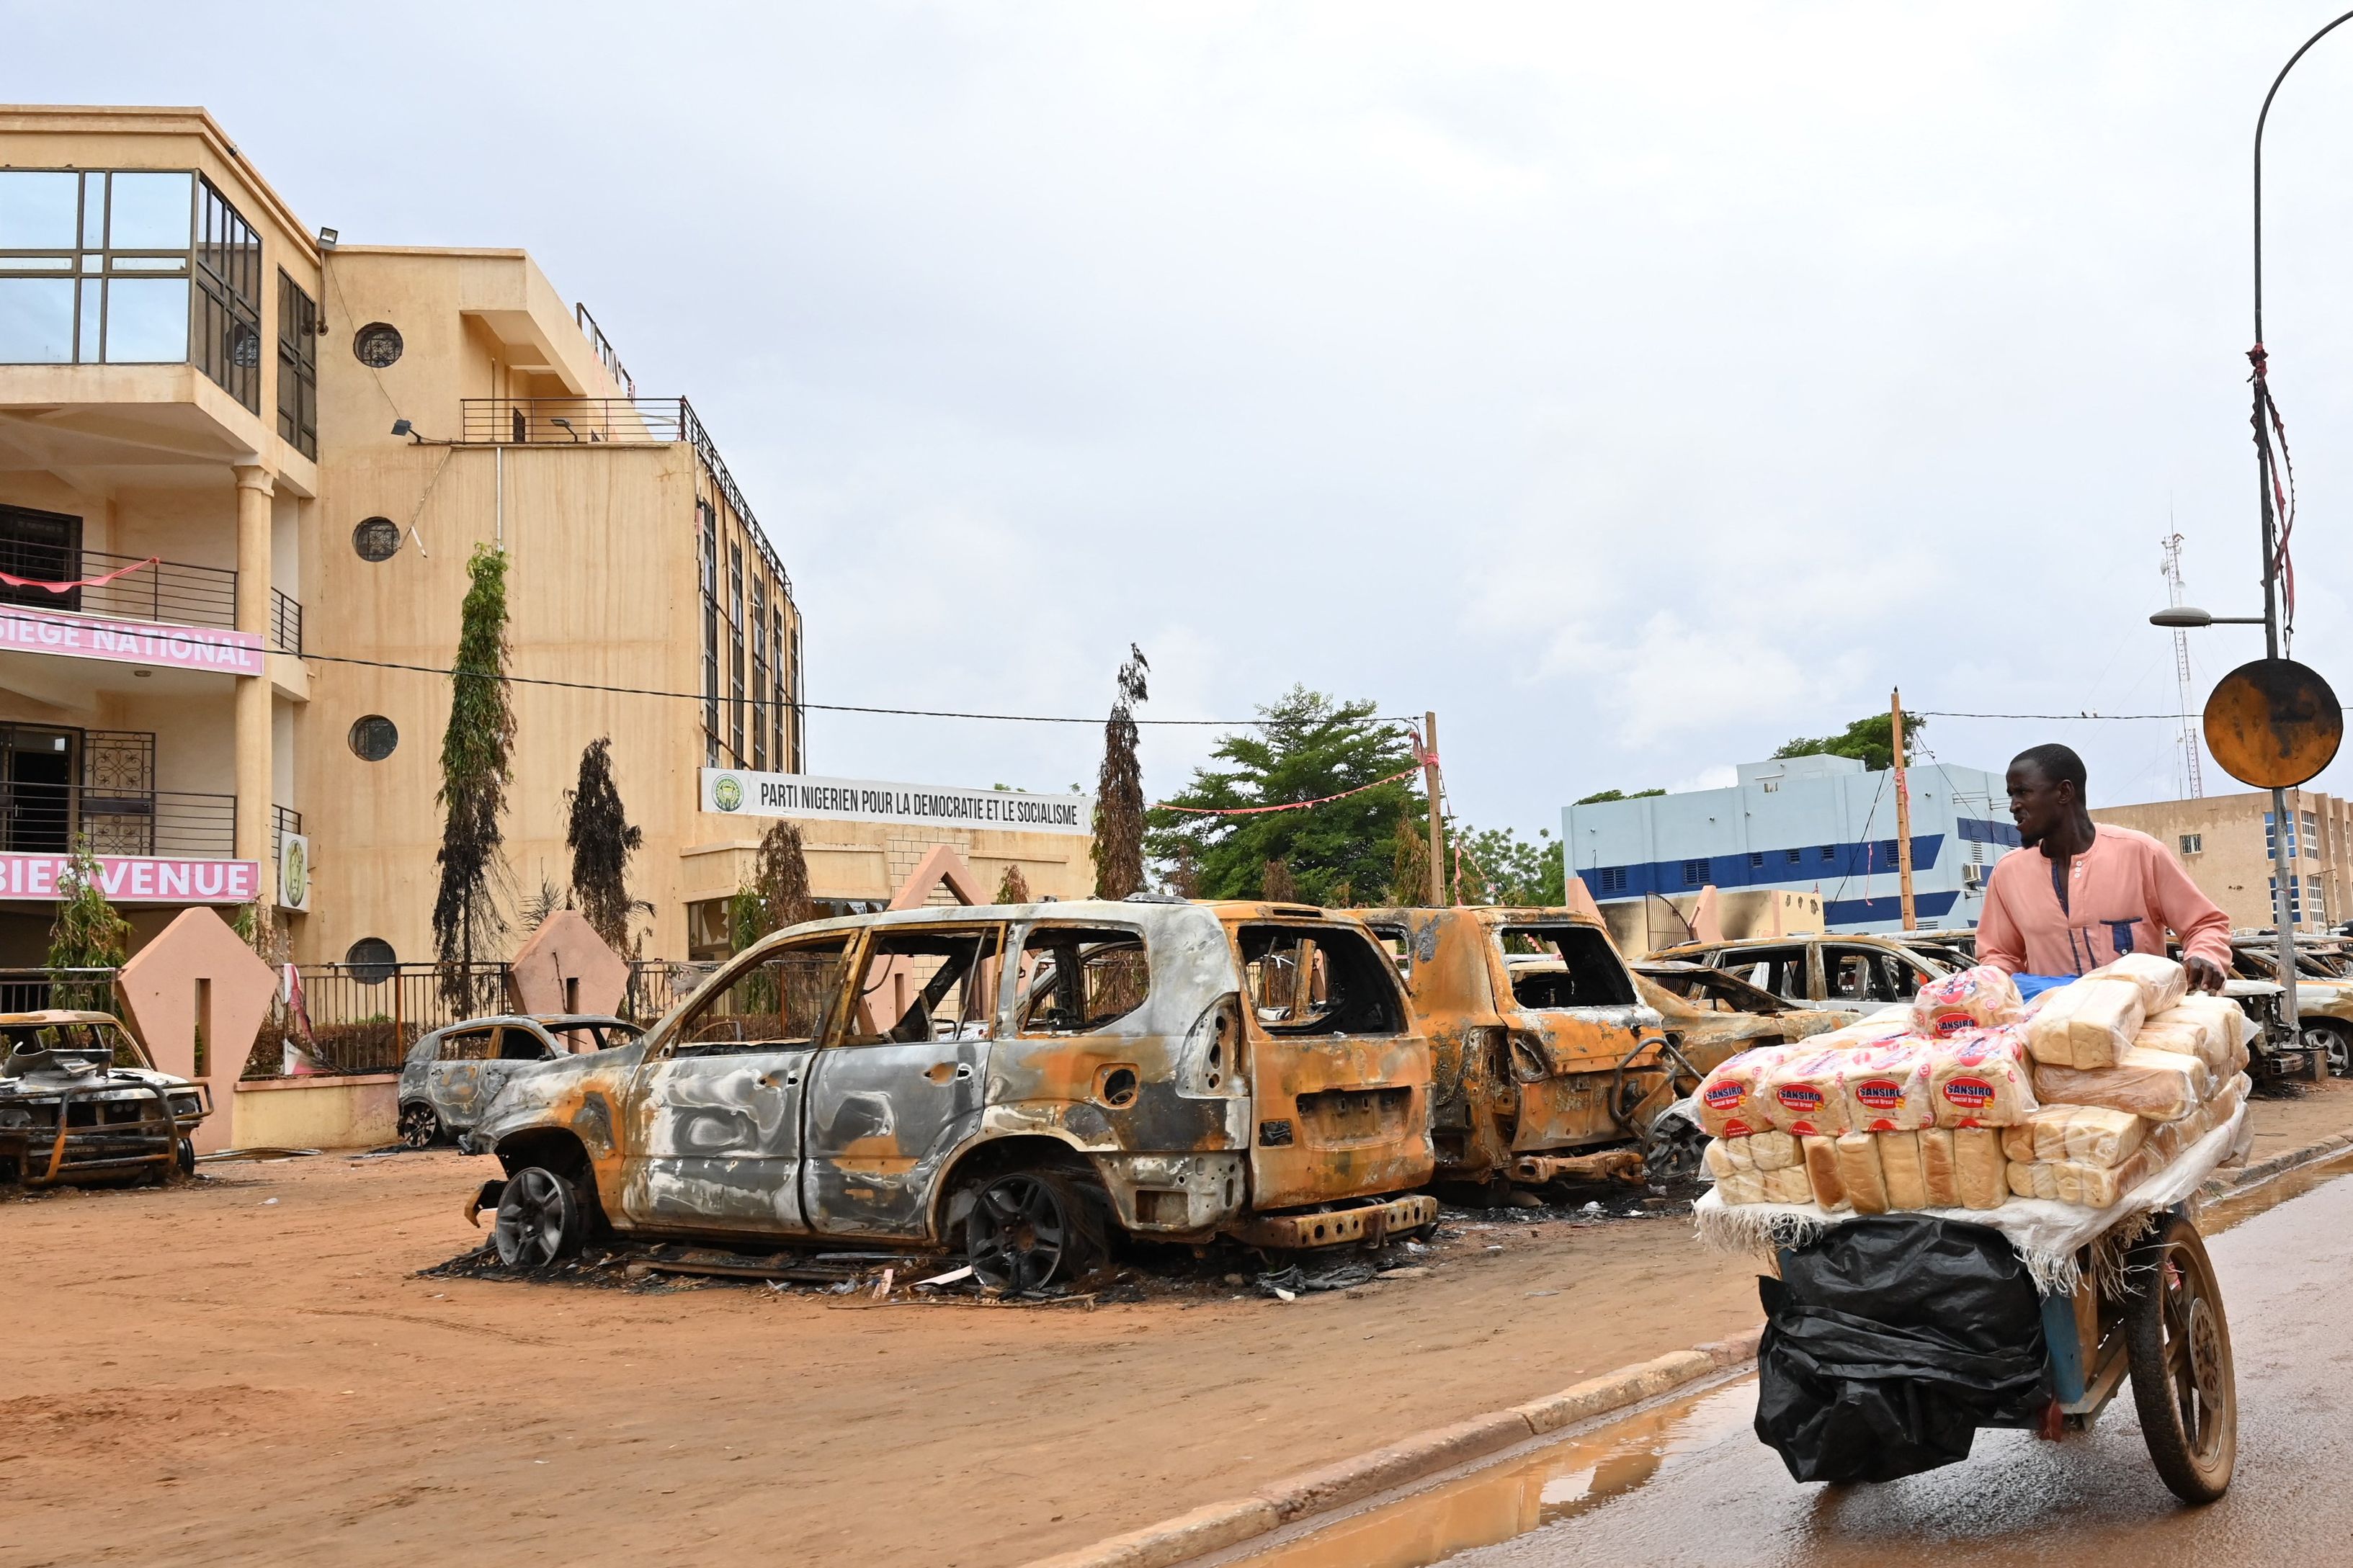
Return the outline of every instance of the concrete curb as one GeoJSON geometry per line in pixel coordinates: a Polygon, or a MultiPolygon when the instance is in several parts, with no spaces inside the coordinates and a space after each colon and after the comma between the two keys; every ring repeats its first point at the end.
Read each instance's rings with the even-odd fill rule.
{"type": "Polygon", "coordinates": [[[1411,1436],[1382,1447],[1270,1483],[1243,1497],[1208,1504],[1179,1516],[1029,1564],[1027,1568],[1166,1568],[1242,1542],[1311,1515],[1336,1509],[1593,1417],[1646,1401],[1686,1384],[1745,1364],[1755,1357],[1760,1328],[1584,1381],[1548,1397],[1411,1436]]]}
{"type": "MultiPolygon", "coordinates": [[[[1379,1448],[1275,1481],[1240,1498],[1207,1504],[1178,1516],[1025,1565],[1029,1568],[1167,1568],[1244,1542],[1314,1514],[1337,1509],[1583,1421],[1641,1403],[1686,1384],[1747,1364],[1756,1357],[1762,1325],[1725,1340],[1695,1346],[1577,1384],[1552,1395],[1415,1435],[1379,1448]]],[[[2295,1169],[2353,1151],[2353,1134],[2337,1134],[2209,1180],[2199,1191],[2201,1198],[2221,1198],[2295,1169]]]]}

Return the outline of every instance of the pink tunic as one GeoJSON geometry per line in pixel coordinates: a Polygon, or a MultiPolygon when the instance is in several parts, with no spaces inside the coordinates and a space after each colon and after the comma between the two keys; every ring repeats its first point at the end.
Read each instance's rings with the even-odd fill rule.
{"type": "Polygon", "coordinates": [[[2230,973],[2229,919],[2200,891],[2171,853],[2153,837],[2132,829],[2095,824],[2095,843],[2068,867],[2068,905],[2063,910],[2052,884],[2052,862],[2037,848],[2013,852],[1998,860],[1989,878],[1978,936],[1978,961],[2013,973],[2073,975],[2084,973],[2128,952],[2165,953],[2167,927],[2180,940],[2185,954],[2206,958],[2230,973]]]}

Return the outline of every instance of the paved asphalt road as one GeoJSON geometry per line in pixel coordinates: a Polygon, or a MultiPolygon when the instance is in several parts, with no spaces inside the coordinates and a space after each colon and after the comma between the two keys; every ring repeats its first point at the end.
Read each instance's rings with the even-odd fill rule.
{"type": "Polygon", "coordinates": [[[2185,1509],[2160,1484],[2147,1457],[2128,1388],[2109,1405],[2093,1431],[2053,1445],[2020,1432],[1980,1432],[1969,1461],[1887,1485],[1837,1488],[1798,1484],[1746,1428],[1753,1383],[1717,1394],[1635,1485],[1571,1517],[1506,1542],[1447,1558],[1448,1568],[1614,1568],[1935,1564],[2048,1565],[2052,1568],[2150,1568],[2353,1563],[2353,1177],[2339,1177],[2209,1237],[2235,1347],[2240,1427],[2236,1480],[2225,1499],[2205,1509],[2185,1509]]]}

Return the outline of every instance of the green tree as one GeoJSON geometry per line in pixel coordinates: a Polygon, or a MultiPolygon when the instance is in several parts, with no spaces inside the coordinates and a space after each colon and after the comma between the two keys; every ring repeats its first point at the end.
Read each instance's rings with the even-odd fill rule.
{"type": "Polygon", "coordinates": [[[818,912],[811,894],[805,844],[800,829],[789,820],[778,819],[767,829],[761,841],[751,885],[738,890],[730,901],[731,940],[733,950],[740,952],[771,933],[817,918],[818,912]]]}
{"type": "Polygon", "coordinates": [[[112,1011],[111,982],[107,980],[69,979],[57,972],[90,969],[119,970],[126,959],[132,927],[105,896],[98,857],[85,837],[77,843],[57,880],[58,903],[45,966],[52,972],[52,1005],[61,1009],[112,1011]]]}
{"type": "Polygon", "coordinates": [[[1565,901],[1565,871],[1561,846],[1552,839],[1548,830],[1539,830],[1535,841],[1521,840],[1512,829],[1457,829],[1457,840],[1462,852],[1462,896],[1464,902],[1528,907],[1557,907],[1565,901]]]}
{"type": "Polygon", "coordinates": [[[1581,805],[1660,796],[1666,793],[1663,788],[1654,788],[1628,792],[1616,789],[1606,789],[1577,799],[1574,804],[1581,805]]]}
{"type": "Polygon", "coordinates": [[[476,1011],[479,1004],[470,966],[480,959],[497,955],[508,928],[496,897],[505,879],[501,822],[512,773],[512,752],[516,728],[505,674],[508,657],[505,553],[488,545],[478,545],[468,563],[470,586],[461,605],[459,644],[452,676],[452,704],[440,754],[442,784],[436,801],[447,807],[442,843],[436,858],[441,872],[431,921],[445,999],[463,1012],[476,1011]]]}
{"type": "Polygon", "coordinates": [[[571,888],[585,919],[614,952],[627,957],[635,951],[629,930],[634,914],[652,907],[631,899],[628,890],[628,859],[642,845],[642,829],[629,823],[612,773],[609,738],[600,738],[583,749],[575,788],[565,793],[567,806],[566,844],[572,854],[571,888]]]}
{"type": "MultiPolygon", "coordinates": [[[[1886,771],[1894,765],[1893,721],[1891,713],[1883,711],[1851,722],[1841,735],[1793,739],[1771,754],[1778,760],[1812,754],[1827,754],[1861,759],[1870,771],[1886,771]]],[[[1906,715],[1906,765],[1926,721],[1910,715],[1906,715]]]]}
{"type": "Polygon", "coordinates": [[[1115,699],[1106,722],[1091,852],[1096,869],[1096,897],[1119,900],[1144,887],[1145,803],[1138,754],[1139,733],[1133,708],[1146,700],[1147,661],[1133,643],[1130,658],[1117,671],[1115,699]]]}
{"type": "Polygon", "coordinates": [[[1035,901],[1023,872],[1018,864],[1008,864],[1004,871],[994,900],[1000,905],[1018,905],[1035,901]]]}
{"type": "MultiPolygon", "coordinates": [[[[1163,810],[1151,813],[1149,847],[1154,861],[1190,877],[1192,896],[1209,899],[1268,897],[1270,874],[1278,888],[1287,881],[1306,902],[1327,903],[1343,882],[1353,890],[1390,889],[1390,897],[1409,904],[1424,901],[1422,887],[1393,888],[1400,826],[1419,805],[1419,796],[1400,778],[1342,799],[1298,810],[1220,817],[1163,810]]],[[[1197,770],[1188,787],[1168,804],[1221,810],[1316,800],[1369,784],[1409,769],[1414,762],[1405,733],[1377,717],[1377,705],[1370,700],[1340,702],[1296,685],[1285,697],[1259,710],[1265,719],[1257,732],[1226,735],[1212,751],[1218,763],[1197,770]]]]}

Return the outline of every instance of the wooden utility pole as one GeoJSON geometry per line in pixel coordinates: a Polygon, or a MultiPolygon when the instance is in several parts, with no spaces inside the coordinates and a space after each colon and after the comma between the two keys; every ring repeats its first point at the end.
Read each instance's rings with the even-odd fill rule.
{"type": "Polygon", "coordinates": [[[1897,828],[1897,860],[1900,881],[1900,905],[1903,930],[1917,930],[1908,792],[1905,763],[1905,723],[1899,689],[1891,691],[1891,729],[1897,828]]]}
{"type": "Polygon", "coordinates": [[[1435,712],[1425,712],[1422,763],[1430,812],[1430,871],[1429,900],[1430,907],[1442,907],[1451,904],[1445,870],[1445,852],[1436,721],[1435,712]]]}

